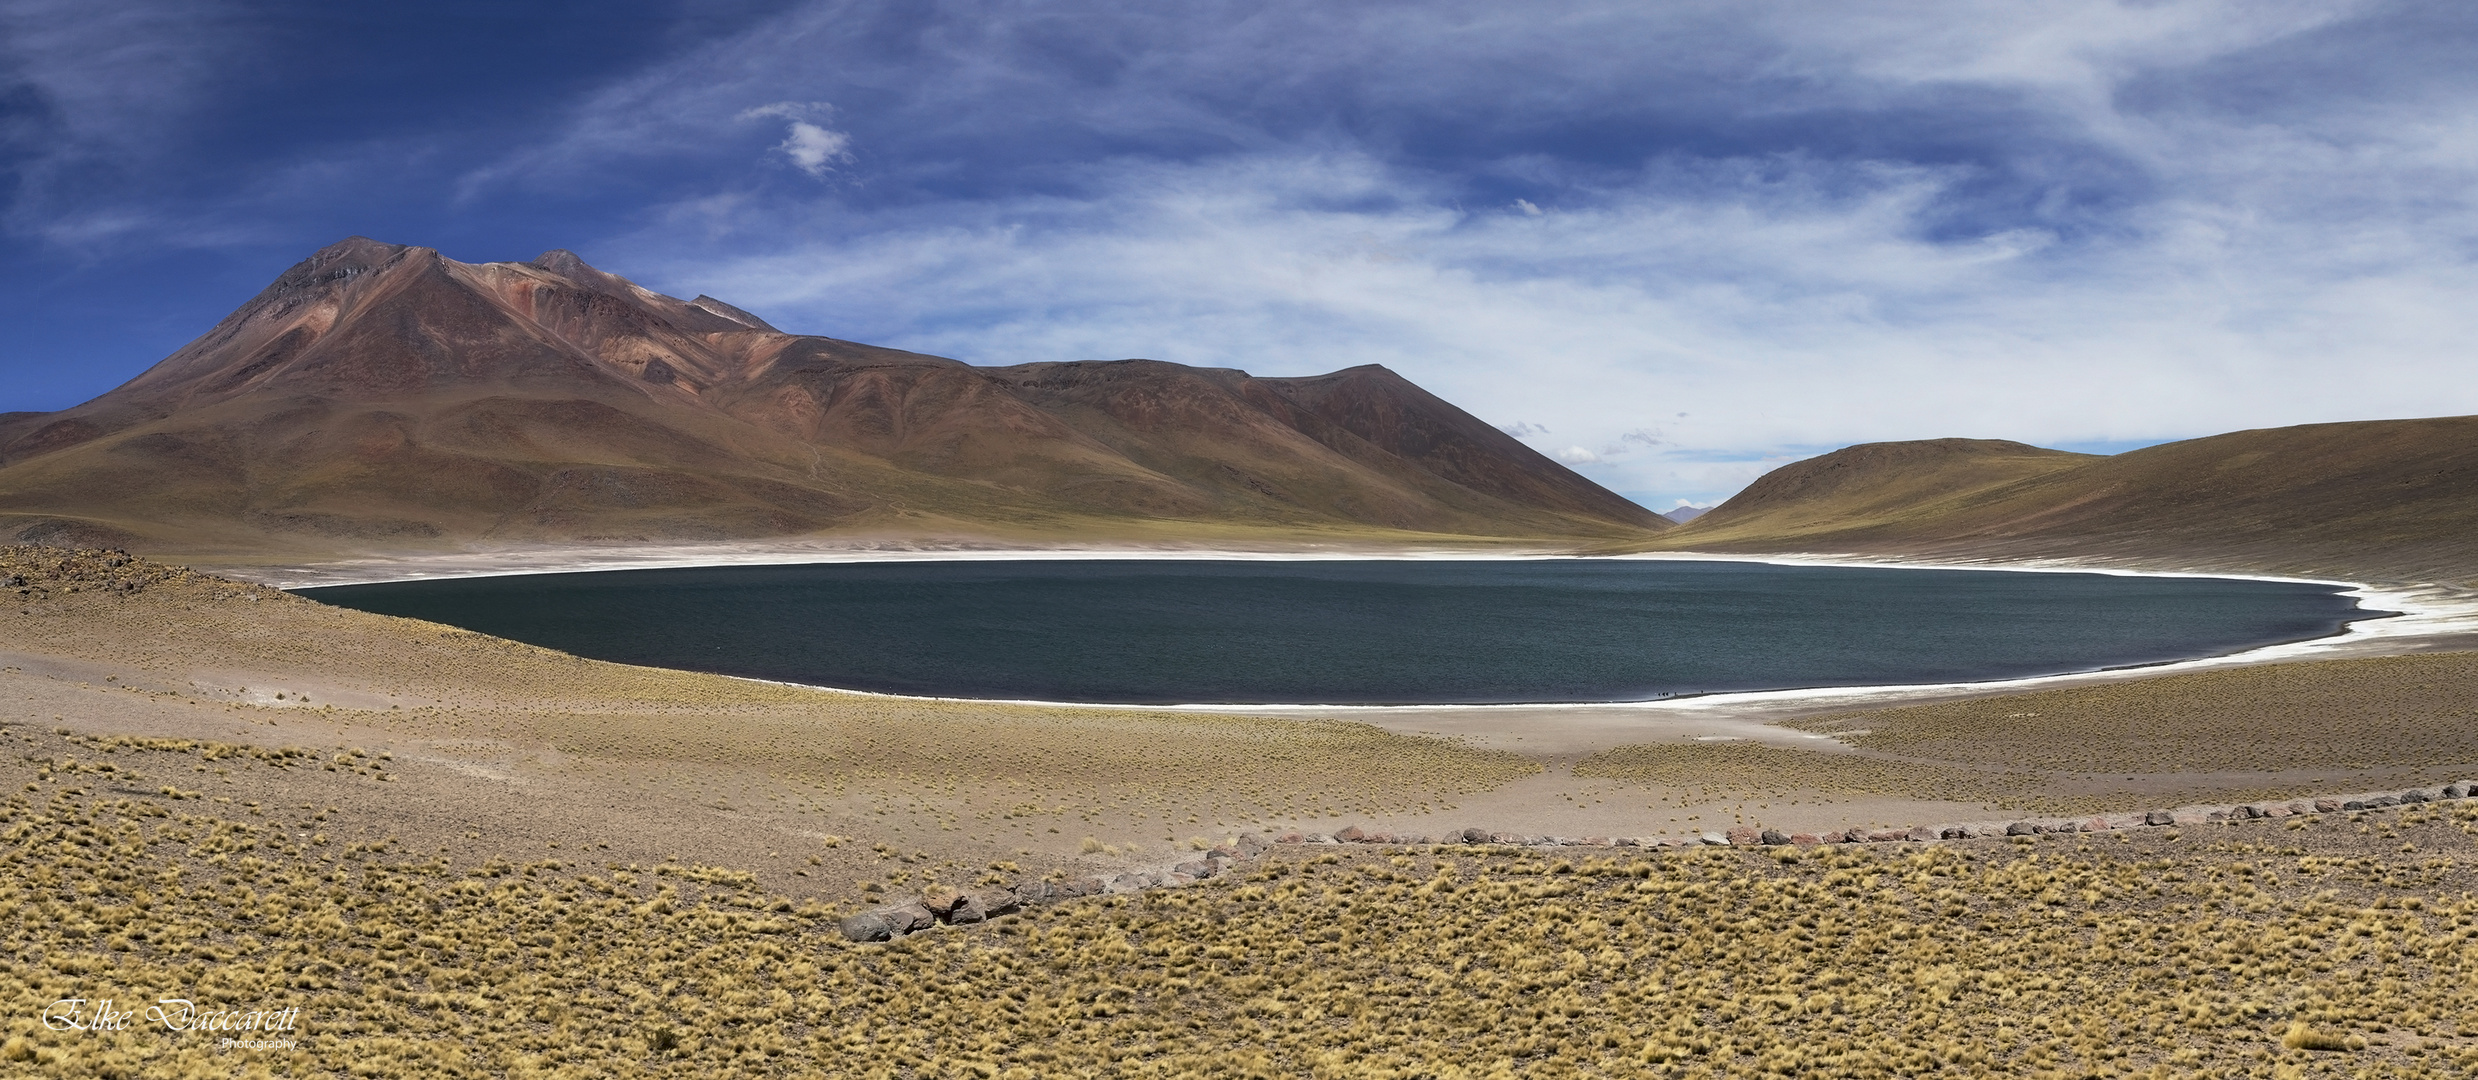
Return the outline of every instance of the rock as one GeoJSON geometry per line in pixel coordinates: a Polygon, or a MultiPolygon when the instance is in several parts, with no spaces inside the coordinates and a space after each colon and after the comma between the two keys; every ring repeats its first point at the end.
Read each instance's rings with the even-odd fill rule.
{"type": "Polygon", "coordinates": [[[2371,808],[2368,802],[2361,800],[2349,800],[2341,803],[2341,809],[2347,811],[2363,811],[2371,808]]]}
{"type": "Polygon", "coordinates": [[[1201,880],[1211,877],[1214,872],[1208,861],[1200,859],[1180,863],[1172,868],[1174,873],[1186,875],[1192,880],[1201,880]]]}
{"type": "Polygon", "coordinates": [[[1264,841],[1253,835],[1241,835],[1234,845],[1243,853],[1251,854],[1262,851],[1267,845],[1264,841]]]}
{"type": "Polygon", "coordinates": [[[984,922],[989,916],[988,911],[982,906],[978,897],[973,895],[965,895],[951,905],[942,916],[943,920],[950,925],[966,925],[984,922]]]}
{"type": "Polygon", "coordinates": [[[2081,824],[2081,832],[2095,832],[2110,831],[2113,827],[2103,818],[2095,817],[2081,824]]]}
{"type": "Polygon", "coordinates": [[[1198,879],[1187,874],[1176,872],[1159,875],[1159,879],[1154,881],[1151,887],[1166,888],[1179,887],[1192,884],[1198,879]]]}
{"type": "Polygon", "coordinates": [[[889,918],[893,934],[908,934],[930,929],[937,925],[938,919],[927,907],[919,903],[910,903],[880,910],[889,918]]]}
{"type": "Polygon", "coordinates": [[[1069,899],[1097,895],[1106,890],[1106,883],[1096,877],[1086,877],[1066,880],[1057,884],[1056,898],[1069,899]]]}
{"type": "Polygon", "coordinates": [[[1282,844],[1298,844],[1306,842],[1306,837],[1298,832],[1288,832],[1277,837],[1275,843],[1282,844]]]}
{"type": "Polygon", "coordinates": [[[1761,831],[1753,827],[1741,826],[1727,830],[1726,835],[1728,843],[1734,846],[1755,846],[1761,842],[1761,831]]]}
{"type": "Polygon", "coordinates": [[[1205,854],[1205,858],[1227,861],[1236,861],[1243,857],[1243,853],[1234,847],[1226,845],[1209,849],[1205,854]]]}
{"type": "Polygon", "coordinates": [[[2401,793],[2398,797],[2400,803],[2404,804],[2423,803],[2430,801],[2429,795],[2421,789],[2411,789],[2401,793]]]}
{"type": "Polygon", "coordinates": [[[1057,885],[1050,882],[1035,881],[1018,883],[1013,892],[1023,906],[1038,906],[1062,898],[1057,885]]]}
{"type": "Polygon", "coordinates": [[[2288,816],[2302,816],[2314,811],[2303,801],[2294,801],[2283,807],[2288,816]]]}
{"type": "Polygon", "coordinates": [[[1483,844],[1491,841],[1491,835],[1488,831],[1477,828],[1466,828],[1459,835],[1462,842],[1468,844],[1483,844]]]}
{"type": "Polygon", "coordinates": [[[1492,843],[1503,845],[1527,846],[1530,842],[1529,838],[1520,834],[1501,832],[1492,832],[1489,837],[1492,843]]]}
{"type": "Polygon", "coordinates": [[[987,917],[993,918],[1018,912],[1022,907],[1018,894],[1010,890],[995,890],[976,894],[973,900],[987,917]]]}
{"type": "Polygon", "coordinates": [[[1320,833],[1310,833],[1305,840],[1310,844],[1335,844],[1339,842],[1332,836],[1320,833]]]}
{"type": "Polygon", "coordinates": [[[1720,846],[1726,846],[1732,843],[1730,838],[1723,834],[1709,831],[1699,834],[1698,839],[1703,845],[1720,846]]]}
{"type": "Polygon", "coordinates": [[[944,886],[933,886],[924,890],[921,897],[921,902],[933,915],[944,917],[956,906],[965,900],[966,894],[955,888],[944,886]]]}
{"type": "Polygon", "coordinates": [[[2337,812],[2343,809],[2343,804],[2338,800],[2326,798],[2314,800],[2313,809],[2319,813],[2328,813],[2337,812]]]}
{"type": "Polygon", "coordinates": [[[1906,839],[1908,835],[1907,829],[1893,828],[1872,831],[1866,834],[1865,839],[1870,842],[1898,842],[1906,839]]]}
{"type": "Polygon", "coordinates": [[[2175,824],[2173,814],[2168,810],[2153,810],[2145,813],[2143,823],[2148,826],[2166,826],[2175,824]]]}
{"type": "Polygon", "coordinates": [[[1341,842],[1362,842],[1367,838],[1367,834],[1357,826],[1352,826],[1344,829],[1334,835],[1335,840],[1341,842]]]}
{"type": "Polygon", "coordinates": [[[2205,821],[2210,822],[2224,822],[2230,819],[2230,811],[2224,810],[2211,810],[2205,816],[2205,821]]]}
{"type": "Polygon", "coordinates": [[[2447,799],[2461,799],[2468,796],[2468,788],[2465,784],[2457,783],[2444,785],[2442,792],[2442,796],[2447,799]]]}
{"type": "Polygon", "coordinates": [[[1970,838],[1970,829],[1960,826],[1948,826],[1939,830],[1939,838],[1947,840],[1960,840],[1970,838]]]}
{"type": "Polygon", "coordinates": [[[893,922],[883,911],[866,911],[842,918],[839,922],[839,929],[846,940],[854,942],[885,942],[894,935],[893,922]]]}
{"type": "Polygon", "coordinates": [[[1613,839],[1613,846],[1633,848],[1646,846],[1639,838],[1629,837],[1621,837],[1613,839]]]}
{"type": "Polygon", "coordinates": [[[1758,834],[1758,838],[1762,844],[1770,846],[1778,846],[1790,843],[1790,835],[1775,829],[1765,829],[1758,834]]]}
{"type": "Polygon", "coordinates": [[[1812,847],[1823,843],[1822,838],[1814,834],[1804,833],[1793,833],[1788,836],[1789,843],[1802,847],[1812,847]]]}
{"type": "Polygon", "coordinates": [[[2017,836],[2036,835],[2041,831],[2040,827],[2029,822],[2023,821],[2017,821],[2007,825],[2004,831],[2006,836],[2017,836]]]}
{"type": "Polygon", "coordinates": [[[1583,839],[1582,843],[1586,846],[1599,847],[1606,847],[1611,846],[1608,838],[1602,837],[1588,837],[1583,839]]]}
{"type": "Polygon", "coordinates": [[[2370,808],[2388,808],[2401,805],[2401,801],[2397,796],[2387,795],[2380,795],[2365,801],[2370,808]]]}
{"type": "Polygon", "coordinates": [[[2269,817],[2268,813],[2260,806],[2249,804],[2234,807],[2231,816],[2242,819],[2255,819],[2269,817]]]}
{"type": "Polygon", "coordinates": [[[1934,841],[1940,838],[1936,830],[1922,826],[1915,826],[1905,831],[1904,836],[1905,841],[1920,842],[1934,841]]]}

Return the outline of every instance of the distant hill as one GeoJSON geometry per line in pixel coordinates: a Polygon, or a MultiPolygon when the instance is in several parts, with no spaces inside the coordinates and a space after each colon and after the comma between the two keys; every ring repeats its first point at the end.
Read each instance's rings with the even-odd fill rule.
{"type": "Polygon", "coordinates": [[[2291,572],[2344,572],[2423,580],[2478,576],[2478,416],[2324,424],[2246,431],[2164,444],[2112,456],[2082,455],[1999,441],[1951,439],[1859,445],[1781,467],[1692,523],[1654,541],[1658,548],[1728,551],[1794,551],[1989,557],[2073,557],[2291,572]]]}
{"type": "Polygon", "coordinates": [[[836,533],[1130,539],[1237,536],[1404,539],[1433,536],[1605,541],[1640,537],[1670,525],[1380,366],[1308,378],[1271,378],[1143,360],[988,367],[828,338],[786,334],[722,300],[664,297],[556,250],[530,263],[461,264],[431,250],[353,238],[316,252],[203,336],[123,386],[67,411],[0,415],[0,536],[69,543],[116,542],[179,552],[425,549],[481,541],[691,541],[836,533]]]}
{"type": "Polygon", "coordinates": [[[1710,508],[1701,508],[1683,503],[1670,510],[1661,512],[1662,516],[1679,524],[1684,524],[1703,515],[1710,508]]]}

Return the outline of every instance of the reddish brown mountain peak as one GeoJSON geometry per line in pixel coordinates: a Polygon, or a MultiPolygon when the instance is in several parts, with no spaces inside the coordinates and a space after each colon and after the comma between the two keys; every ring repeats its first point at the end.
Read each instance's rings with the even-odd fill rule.
{"type": "Polygon", "coordinates": [[[995,368],[777,330],[761,318],[707,295],[688,302],[647,290],[557,248],[528,263],[450,261],[434,250],[350,237],[305,258],[213,330],[125,386],[61,414],[0,414],[0,537],[55,517],[108,523],[142,539],[215,535],[237,545],[596,538],[724,538],[849,528],[1061,532],[1165,529],[1392,530],[1483,536],[1631,536],[1666,524],[1378,367],[1293,383],[1145,359],[995,368]]]}
{"type": "Polygon", "coordinates": [[[571,251],[564,249],[552,249],[531,262],[532,266],[562,276],[577,276],[581,273],[598,274],[596,270],[571,251]]]}

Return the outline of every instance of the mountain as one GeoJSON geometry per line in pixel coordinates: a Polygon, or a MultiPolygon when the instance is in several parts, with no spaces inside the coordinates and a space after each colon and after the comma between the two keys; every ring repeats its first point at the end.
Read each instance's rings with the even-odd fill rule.
{"type": "Polygon", "coordinates": [[[432,250],[353,238],[316,252],[204,335],[128,383],[67,411],[0,415],[0,535],[61,542],[116,542],[187,552],[388,550],[487,542],[708,540],[816,534],[1033,536],[1092,539],[1197,536],[1587,539],[1635,538],[1670,525],[1379,366],[1308,378],[1271,378],[1143,360],[988,367],[828,338],[786,334],[722,300],[658,295],[556,250],[530,263],[461,264],[432,250]]]}
{"type": "Polygon", "coordinates": [[[1662,516],[1678,524],[1685,524],[1703,515],[1710,508],[1698,507],[1689,504],[1682,503],[1671,510],[1661,512],[1662,516]]]}
{"type": "Polygon", "coordinates": [[[2375,574],[2414,581],[2478,576],[2478,416],[2322,424],[2246,431],[2169,443],[2110,456],[2076,454],[2008,442],[1956,439],[1859,445],[1781,467],[1689,525],[1660,537],[1655,547],[1723,551],[1808,551],[1967,557],[2062,557],[2289,572],[2375,574]]]}

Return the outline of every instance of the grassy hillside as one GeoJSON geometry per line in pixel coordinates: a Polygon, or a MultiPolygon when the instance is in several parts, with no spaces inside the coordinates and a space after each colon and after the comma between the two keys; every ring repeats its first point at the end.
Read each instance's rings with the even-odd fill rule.
{"type": "Polygon", "coordinates": [[[1946,557],[2056,557],[2431,580],[2478,578],[2478,416],[2311,425],[2247,431],[2170,443],[2102,458],[1999,442],[1956,440],[1861,445],[1782,467],[1701,518],[1646,545],[1671,550],[1839,552],[1946,557]]]}

